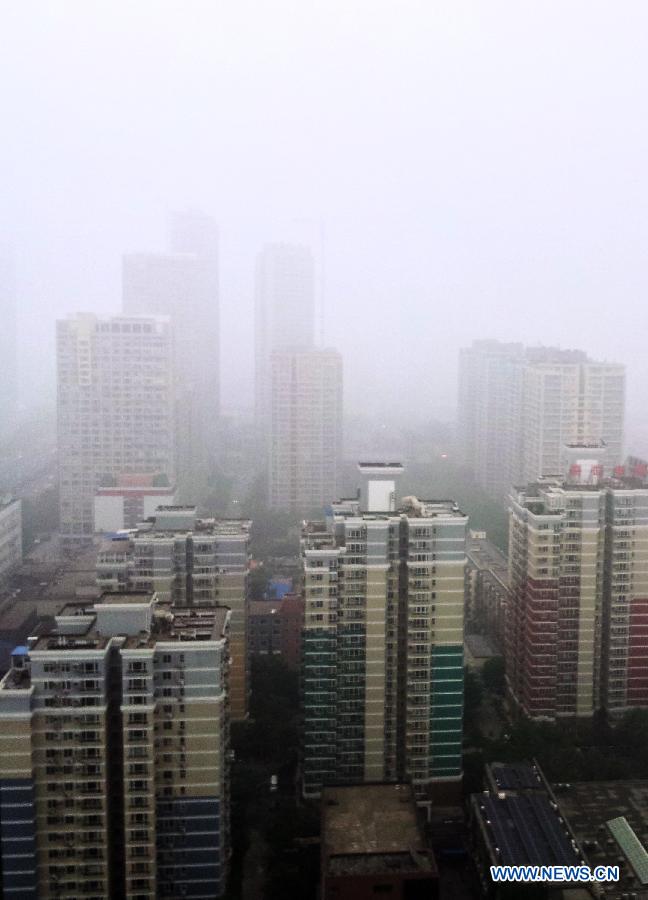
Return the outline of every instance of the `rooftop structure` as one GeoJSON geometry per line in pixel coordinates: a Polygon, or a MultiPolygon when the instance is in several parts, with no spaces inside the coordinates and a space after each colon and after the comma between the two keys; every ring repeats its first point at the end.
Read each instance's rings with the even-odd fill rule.
{"type": "Polygon", "coordinates": [[[395,898],[432,897],[436,895],[437,868],[431,851],[427,845],[419,819],[412,787],[407,784],[366,784],[355,786],[331,786],[324,789],[322,796],[322,896],[324,900],[366,897],[381,891],[395,898]]]}

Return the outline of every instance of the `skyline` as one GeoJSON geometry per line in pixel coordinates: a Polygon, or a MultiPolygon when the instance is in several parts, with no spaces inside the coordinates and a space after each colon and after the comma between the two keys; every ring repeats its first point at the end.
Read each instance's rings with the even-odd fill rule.
{"type": "Polygon", "coordinates": [[[636,112],[645,103],[646,66],[641,40],[648,13],[642,3],[630,2],[611,16],[605,3],[571,2],[558,10],[500,2],[485,9],[474,3],[406,3],[397,16],[389,3],[319,4],[194,3],[189,11],[168,3],[138,5],[137,10],[28,2],[4,13],[0,101],[12,126],[0,152],[5,189],[0,219],[0,240],[15,248],[23,378],[36,398],[53,382],[53,319],[84,308],[103,314],[119,312],[121,254],[165,247],[165,215],[173,209],[200,208],[215,218],[220,228],[223,396],[252,405],[254,258],[264,243],[286,238],[320,248],[320,220],[324,222],[326,283],[325,340],[347,358],[348,410],[365,402],[367,383],[377,387],[371,413],[387,413],[399,404],[403,382],[373,368],[373,356],[407,356],[407,375],[422,385],[410,415],[455,409],[456,351],[477,336],[585,348],[593,357],[627,364],[629,426],[638,415],[648,372],[640,341],[648,320],[643,301],[647,278],[642,256],[648,230],[643,165],[648,134],[636,112]]]}

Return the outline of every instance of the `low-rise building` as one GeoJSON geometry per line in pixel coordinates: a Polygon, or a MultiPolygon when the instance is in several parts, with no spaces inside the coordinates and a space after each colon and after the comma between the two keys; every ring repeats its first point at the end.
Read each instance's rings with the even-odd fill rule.
{"type": "Polygon", "coordinates": [[[101,533],[112,532],[134,528],[141,522],[153,515],[159,506],[174,505],[176,488],[170,485],[166,476],[158,476],[142,474],[122,475],[115,478],[104,478],[101,485],[95,493],[94,504],[94,530],[101,533]]]}
{"type": "Polygon", "coordinates": [[[519,882],[497,883],[491,879],[490,867],[498,865],[509,866],[577,866],[583,864],[583,856],[568,823],[560,816],[555,796],[538,764],[502,764],[494,763],[486,768],[487,791],[472,796],[470,816],[473,853],[483,894],[489,898],[517,898],[522,887],[525,896],[547,897],[550,890],[557,886],[546,883],[521,886],[519,882]]]}
{"type": "Polygon", "coordinates": [[[466,619],[471,628],[487,635],[500,650],[504,651],[506,634],[505,627],[509,598],[509,583],[508,560],[501,550],[488,540],[486,532],[471,530],[467,539],[466,552],[467,561],[466,570],[466,619]]]}
{"type": "Polygon", "coordinates": [[[249,629],[249,645],[251,655],[279,655],[291,668],[298,669],[301,659],[302,633],[305,606],[303,598],[299,594],[287,593],[279,600],[251,601],[250,606],[249,629]]]}
{"type": "Polygon", "coordinates": [[[322,791],[321,900],[374,900],[378,896],[388,896],[393,900],[431,900],[438,896],[438,872],[433,854],[425,838],[411,785],[378,783],[350,786],[330,786],[322,791]]]}

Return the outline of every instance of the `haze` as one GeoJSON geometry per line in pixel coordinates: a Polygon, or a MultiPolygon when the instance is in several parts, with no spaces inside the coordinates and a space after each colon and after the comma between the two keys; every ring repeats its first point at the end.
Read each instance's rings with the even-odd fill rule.
{"type": "Polygon", "coordinates": [[[223,407],[251,406],[254,256],[264,242],[287,236],[325,254],[324,337],[345,356],[345,408],[388,416],[396,409],[418,419],[455,417],[457,349],[478,336],[573,347],[628,365],[627,443],[641,450],[641,406],[648,375],[645,347],[648,216],[646,99],[648,10],[644,2],[336,2],[50,2],[4,3],[0,32],[0,102],[2,107],[0,241],[13,247],[18,298],[22,400],[29,405],[52,400],[54,385],[54,320],[78,309],[119,312],[121,300],[121,256],[126,251],[163,250],[168,212],[196,207],[216,217],[220,230],[223,407]]]}

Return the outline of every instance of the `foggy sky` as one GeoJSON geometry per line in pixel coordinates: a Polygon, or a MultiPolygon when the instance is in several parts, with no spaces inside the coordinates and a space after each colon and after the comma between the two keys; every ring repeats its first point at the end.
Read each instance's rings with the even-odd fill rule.
{"type": "Polygon", "coordinates": [[[165,249],[166,216],[172,209],[199,208],[214,216],[221,226],[222,404],[252,403],[252,325],[254,256],[264,242],[283,237],[310,243],[320,253],[320,219],[325,222],[325,339],[344,353],[347,407],[357,410],[369,396],[370,412],[387,414],[398,405],[418,418],[454,412],[458,347],[479,336],[576,347],[628,365],[630,425],[640,419],[647,380],[648,126],[646,118],[648,6],[644,1],[546,0],[385,2],[381,0],[230,0],[226,2],[22,0],[3,4],[0,13],[0,242],[12,244],[16,256],[23,379],[30,399],[53,383],[53,319],[79,309],[119,312],[122,252],[165,249]]]}

